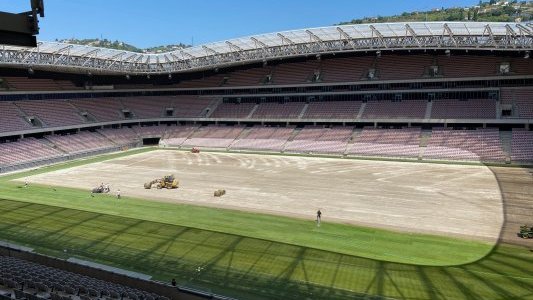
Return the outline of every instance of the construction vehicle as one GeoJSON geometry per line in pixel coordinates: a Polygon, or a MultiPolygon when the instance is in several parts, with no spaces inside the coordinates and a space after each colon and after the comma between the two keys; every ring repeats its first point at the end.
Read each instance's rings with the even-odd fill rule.
{"type": "Polygon", "coordinates": [[[522,225],[521,227],[520,225],[520,231],[518,234],[518,236],[524,239],[532,239],[533,237],[533,226],[522,225]]]}
{"type": "Polygon", "coordinates": [[[144,184],[144,188],[146,189],[150,189],[154,186],[154,184],[157,189],[167,188],[165,189],[173,189],[178,188],[179,184],[179,182],[175,177],[173,174],[171,175],[167,175],[162,178],[156,179],[153,180],[144,184]]]}
{"type": "Polygon", "coordinates": [[[109,186],[107,185],[104,186],[103,184],[101,185],[96,187],[91,190],[91,193],[109,193],[110,191],[109,186]]]}
{"type": "Polygon", "coordinates": [[[216,190],[214,193],[215,198],[216,197],[220,197],[224,195],[225,195],[226,191],[223,189],[218,189],[220,190],[216,190]]]}

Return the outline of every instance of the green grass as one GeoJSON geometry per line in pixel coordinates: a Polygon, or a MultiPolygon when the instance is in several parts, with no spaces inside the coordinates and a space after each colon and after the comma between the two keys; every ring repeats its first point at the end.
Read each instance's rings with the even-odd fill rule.
{"type": "Polygon", "coordinates": [[[248,299],[261,298],[300,299],[345,299],[362,297],[367,294],[403,299],[533,299],[533,253],[524,248],[501,245],[495,248],[483,243],[426,235],[405,234],[382,230],[338,224],[323,223],[323,227],[317,228],[313,221],[201,207],[160,203],[127,198],[121,201],[102,195],[91,199],[86,191],[64,188],[55,188],[33,185],[26,189],[8,180],[62,168],[114,158],[139,152],[133,151],[54,166],[0,178],[0,238],[35,248],[39,252],[60,257],[74,256],[153,275],[157,279],[166,281],[174,277],[182,284],[248,299]]]}

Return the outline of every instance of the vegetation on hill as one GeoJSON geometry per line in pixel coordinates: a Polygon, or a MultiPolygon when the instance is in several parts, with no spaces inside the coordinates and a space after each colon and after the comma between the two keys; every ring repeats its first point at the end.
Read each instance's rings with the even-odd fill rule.
{"type": "Polygon", "coordinates": [[[72,44],[83,45],[98,47],[135,52],[142,53],[159,53],[173,51],[178,50],[189,47],[191,46],[182,43],[176,44],[166,45],[144,48],[139,48],[130,44],[123,42],[117,40],[113,41],[105,39],[77,39],[73,38],[71,39],[55,40],[60,42],[72,44]]]}
{"type": "Polygon", "coordinates": [[[354,19],[350,21],[340,23],[339,25],[373,23],[396,22],[429,21],[467,21],[490,22],[525,22],[533,19],[533,1],[501,1],[491,0],[486,2],[480,1],[478,5],[470,7],[436,8],[429,11],[425,11],[405,12],[399,15],[389,16],[383,16],[367,17],[360,19],[354,19]]]}

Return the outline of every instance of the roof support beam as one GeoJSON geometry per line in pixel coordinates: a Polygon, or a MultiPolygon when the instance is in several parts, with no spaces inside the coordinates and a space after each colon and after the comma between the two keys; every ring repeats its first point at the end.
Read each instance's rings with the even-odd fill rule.
{"type": "Polygon", "coordinates": [[[489,24],[486,25],[484,30],[483,35],[487,34],[489,37],[489,43],[493,46],[497,47],[497,44],[494,38],[494,36],[492,32],[492,30],[489,24]]]}
{"type": "Polygon", "coordinates": [[[191,54],[186,52],[182,50],[181,49],[180,54],[183,56],[187,59],[196,59],[196,57],[192,55],[191,54]]]}
{"type": "Polygon", "coordinates": [[[352,49],[356,50],[356,46],[353,40],[353,38],[340,27],[336,27],[336,30],[339,32],[341,39],[352,46],[352,49]]]}
{"type": "Polygon", "coordinates": [[[370,25],[369,27],[372,31],[372,39],[377,39],[381,44],[384,48],[386,48],[388,47],[386,42],[385,41],[383,35],[376,29],[374,25],[370,25]]]}
{"type": "Polygon", "coordinates": [[[408,32],[419,46],[423,45],[422,44],[419,39],[417,34],[412,28],[409,24],[405,24],[406,32],[406,37],[408,32]]]}
{"type": "Polygon", "coordinates": [[[237,53],[240,57],[245,58],[246,58],[246,56],[244,50],[240,47],[229,41],[224,42],[228,45],[233,52],[233,53],[237,53]]]}
{"type": "Polygon", "coordinates": [[[446,22],[443,26],[443,36],[444,36],[446,32],[446,36],[447,34],[451,40],[456,48],[458,44],[453,32],[446,22]]]}
{"type": "Polygon", "coordinates": [[[280,33],[276,33],[278,34],[276,35],[282,39],[282,43],[286,43],[290,45],[295,45],[295,44],[292,40],[288,38],[284,35],[280,33]]]}
{"type": "Polygon", "coordinates": [[[220,53],[216,51],[211,48],[204,45],[201,47],[206,51],[207,55],[216,55],[220,54],[220,53]]]}

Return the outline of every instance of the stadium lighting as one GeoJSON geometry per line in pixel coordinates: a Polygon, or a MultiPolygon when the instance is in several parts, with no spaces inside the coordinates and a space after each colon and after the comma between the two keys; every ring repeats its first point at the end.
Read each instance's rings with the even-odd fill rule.
{"type": "Polygon", "coordinates": [[[321,60],[321,56],[322,55],[318,54],[316,55],[316,59],[320,61],[321,60]]]}
{"type": "Polygon", "coordinates": [[[87,75],[88,77],[92,77],[92,73],[89,71],[87,71],[87,75]]]}
{"type": "Polygon", "coordinates": [[[149,73],[147,76],[147,79],[150,79],[151,78],[149,73]]]}
{"type": "Polygon", "coordinates": [[[448,49],[446,49],[445,52],[446,55],[449,56],[451,55],[451,51],[448,49]]]}
{"type": "Polygon", "coordinates": [[[34,73],[34,72],[33,68],[29,67],[31,68],[28,68],[28,73],[31,75],[35,74],[34,73]]]}
{"type": "Polygon", "coordinates": [[[172,73],[171,75],[169,72],[168,77],[169,80],[172,79],[172,73]]]}
{"type": "Polygon", "coordinates": [[[530,51],[525,51],[524,59],[525,58],[526,59],[530,58],[530,51]]]}
{"type": "Polygon", "coordinates": [[[130,80],[130,75],[128,74],[126,74],[125,77],[127,80],[130,80]]]}
{"type": "Polygon", "coordinates": [[[377,57],[381,57],[381,52],[379,49],[377,52],[376,50],[376,55],[377,57]]]}

